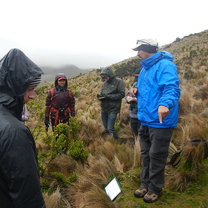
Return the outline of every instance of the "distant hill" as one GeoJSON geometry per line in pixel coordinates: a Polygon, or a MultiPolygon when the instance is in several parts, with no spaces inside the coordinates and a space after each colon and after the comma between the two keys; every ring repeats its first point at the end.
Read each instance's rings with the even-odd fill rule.
{"type": "Polygon", "coordinates": [[[67,65],[65,66],[59,67],[55,67],[43,66],[41,67],[44,73],[43,77],[42,75],[42,80],[47,82],[49,81],[53,81],[55,77],[58,73],[64,73],[67,77],[68,78],[76,77],[77,76],[81,74],[84,74],[90,71],[92,69],[81,69],[74,65],[67,65]]]}

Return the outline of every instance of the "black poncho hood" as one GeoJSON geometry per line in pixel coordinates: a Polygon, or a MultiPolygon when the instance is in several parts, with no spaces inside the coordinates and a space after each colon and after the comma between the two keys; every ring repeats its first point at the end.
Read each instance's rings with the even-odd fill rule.
{"type": "Polygon", "coordinates": [[[27,86],[29,85],[31,81],[40,76],[43,74],[42,70],[25,55],[21,50],[17,49],[11,49],[0,61],[0,91],[5,91],[11,95],[12,96],[22,96],[26,90],[27,86]]]}
{"type": "Polygon", "coordinates": [[[24,54],[21,50],[17,49],[11,49],[0,61],[0,105],[2,105],[10,110],[12,110],[13,114],[20,119],[23,106],[23,97],[26,90],[30,83],[35,79],[43,74],[43,71],[24,54]]]}

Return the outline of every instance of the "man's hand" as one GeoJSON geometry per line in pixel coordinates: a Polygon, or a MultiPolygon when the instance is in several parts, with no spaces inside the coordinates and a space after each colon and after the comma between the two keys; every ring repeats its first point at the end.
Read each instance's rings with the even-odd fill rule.
{"type": "Polygon", "coordinates": [[[135,96],[137,92],[137,88],[130,88],[130,94],[131,96],[135,96]]]}
{"type": "Polygon", "coordinates": [[[158,110],[159,122],[162,123],[162,119],[166,117],[169,113],[169,109],[165,106],[159,106],[158,110]]]}
{"type": "Polygon", "coordinates": [[[137,98],[136,97],[128,96],[126,98],[128,102],[135,101],[137,101],[137,98]]]}
{"type": "Polygon", "coordinates": [[[110,97],[106,94],[102,93],[101,94],[97,94],[97,98],[101,101],[106,99],[110,97]]]}

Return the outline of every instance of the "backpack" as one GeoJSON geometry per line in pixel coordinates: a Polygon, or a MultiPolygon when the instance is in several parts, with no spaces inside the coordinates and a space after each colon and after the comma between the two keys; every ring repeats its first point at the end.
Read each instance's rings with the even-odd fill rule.
{"type": "MultiPolygon", "coordinates": [[[[55,118],[54,125],[56,126],[58,123],[60,114],[64,115],[65,117],[69,114],[71,113],[71,109],[68,107],[65,109],[57,109],[53,107],[51,107],[50,110],[50,112],[55,114],[55,118]]],[[[53,99],[55,92],[55,88],[51,88],[49,91],[49,92],[51,96],[51,100],[53,99]]],[[[67,91],[70,97],[71,97],[71,91],[67,89],[67,91]]]]}

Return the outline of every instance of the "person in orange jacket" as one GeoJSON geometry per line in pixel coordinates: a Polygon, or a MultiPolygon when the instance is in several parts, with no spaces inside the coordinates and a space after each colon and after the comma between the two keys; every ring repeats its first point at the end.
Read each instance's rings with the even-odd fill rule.
{"type": "Polygon", "coordinates": [[[47,96],[46,100],[45,121],[46,130],[47,130],[51,122],[52,128],[54,131],[54,127],[58,125],[60,123],[68,123],[69,125],[69,119],[71,116],[75,116],[75,99],[73,94],[72,91],[67,89],[68,85],[67,79],[65,75],[63,73],[59,73],[55,78],[55,87],[50,89],[47,96]]]}

